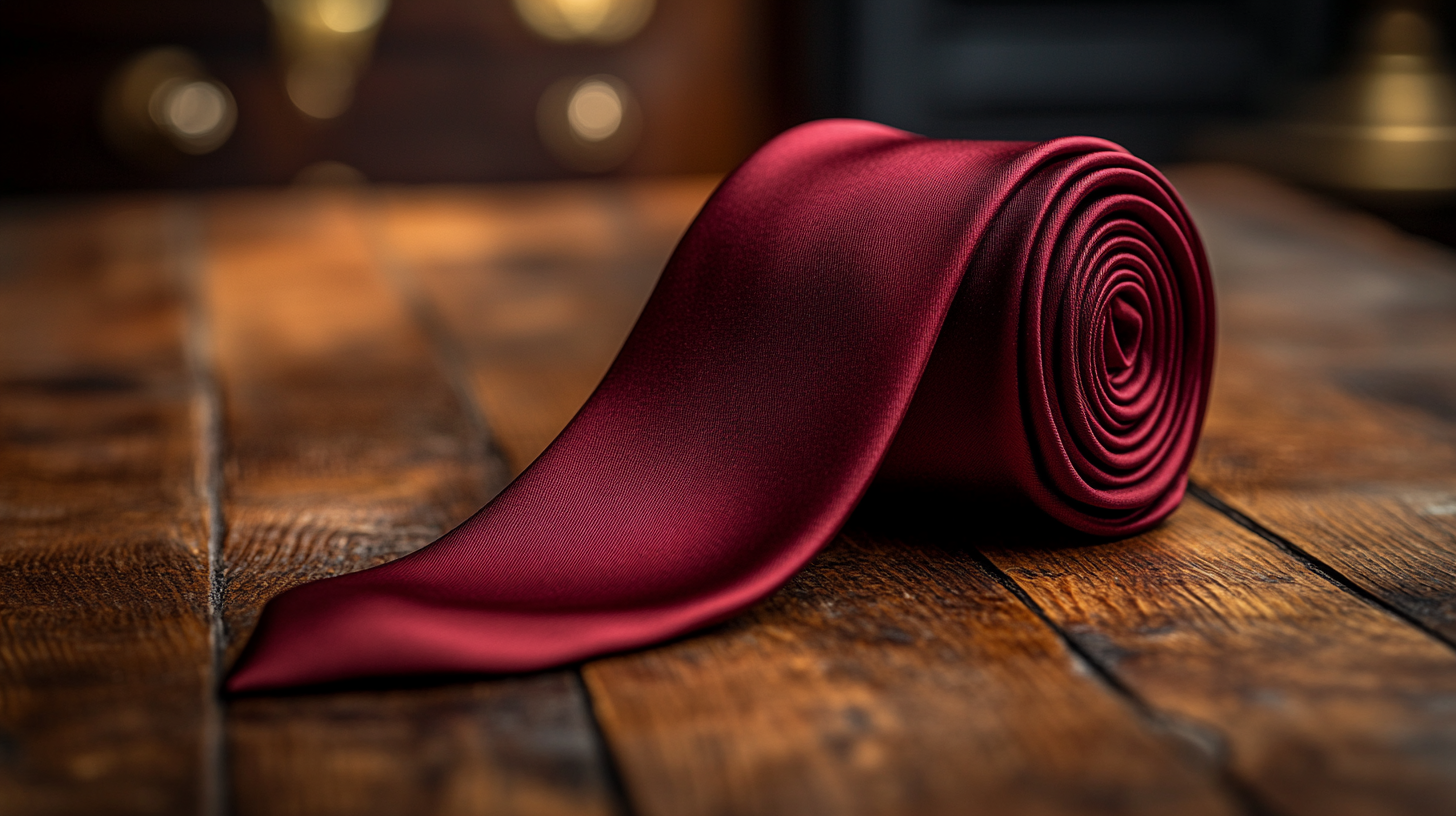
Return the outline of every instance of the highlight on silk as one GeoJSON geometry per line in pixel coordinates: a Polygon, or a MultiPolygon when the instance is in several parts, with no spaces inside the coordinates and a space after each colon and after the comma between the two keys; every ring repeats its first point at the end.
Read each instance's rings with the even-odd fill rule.
{"type": "Polygon", "coordinates": [[[58,0],[0,7],[0,99],[6,119],[0,219],[0,814],[601,815],[1424,816],[1456,810],[1456,110],[1456,6],[1436,0],[843,0],[216,0],[208,4],[58,0]]]}

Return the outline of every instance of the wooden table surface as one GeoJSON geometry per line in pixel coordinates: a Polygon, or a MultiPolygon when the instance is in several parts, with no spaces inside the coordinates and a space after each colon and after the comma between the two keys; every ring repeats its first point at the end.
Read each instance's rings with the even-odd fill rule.
{"type": "Polygon", "coordinates": [[[216,690],[268,597],[300,582],[381,563],[428,542],[482,504],[551,440],[605,371],[676,239],[714,183],[693,179],[478,188],[312,190],[8,202],[0,213],[0,814],[643,814],[1456,814],[1456,255],[1234,167],[1182,167],[1174,173],[1208,242],[1219,289],[1222,339],[1210,414],[1190,497],[1166,525],[1136,538],[1101,544],[1049,529],[983,531],[987,523],[862,513],[804,574],[741,618],[668,645],[535,675],[359,685],[333,691],[221,699],[216,690]]]}

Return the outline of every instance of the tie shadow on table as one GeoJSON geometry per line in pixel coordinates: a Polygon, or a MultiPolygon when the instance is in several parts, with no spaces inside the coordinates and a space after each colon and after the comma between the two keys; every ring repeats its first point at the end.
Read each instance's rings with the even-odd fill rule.
{"type": "Polygon", "coordinates": [[[862,533],[919,547],[964,554],[980,547],[991,547],[1029,552],[1096,546],[1112,540],[1071,529],[1027,503],[981,497],[962,490],[922,487],[885,486],[876,484],[869,489],[843,528],[850,533],[862,533]]]}

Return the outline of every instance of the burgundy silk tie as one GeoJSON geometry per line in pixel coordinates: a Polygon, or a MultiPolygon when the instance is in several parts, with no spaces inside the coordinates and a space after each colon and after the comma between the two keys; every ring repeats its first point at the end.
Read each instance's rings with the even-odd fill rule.
{"type": "Polygon", "coordinates": [[[872,123],[838,120],[796,127],[763,147],[720,186],[685,235],[616,361],[585,406],[539,459],[476,515],[429,546],[387,565],[294,588],[271,601],[228,688],[247,691],[384,675],[535,670],[668,639],[734,615],[780,587],[834,535],[874,478],[944,488],[1038,509],[1077,530],[1110,537],[1136,533],[1161,521],[1180,501],[1202,418],[1214,350],[1212,291],[1201,243],[1175,191],[1154,169],[1109,142],[1080,137],[1033,143],[929,140],[872,123]]]}

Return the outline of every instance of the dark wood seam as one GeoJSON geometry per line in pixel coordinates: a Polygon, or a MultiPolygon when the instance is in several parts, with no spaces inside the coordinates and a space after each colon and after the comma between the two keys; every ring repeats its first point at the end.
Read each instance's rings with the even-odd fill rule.
{"type": "Polygon", "coordinates": [[[1128,704],[1153,732],[1193,745],[1208,757],[1224,787],[1249,816],[1275,816],[1276,812],[1261,800],[1231,769],[1227,738],[1213,726],[1170,715],[1155,708],[1124,683],[1110,668],[1098,660],[1073,637],[1056,624],[1038,603],[1009,574],[998,567],[978,549],[968,548],[969,553],[980,568],[1007,590],[1048,627],[1077,660],[1112,693],[1128,704]]]}
{"type": "Polygon", "coordinates": [[[1374,593],[1369,591],[1328,563],[1231,506],[1208,489],[1189,480],[1188,492],[1212,509],[1271,544],[1323,579],[1358,599],[1391,615],[1438,641],[1449,648],[1456,649],[1456,642],[1439,631],[1374,593]]]}
{"type": "Polygon", "coordinates": [[[590,692],[587,688],[582,671],[582,665],[571,668],[572,682],[586,707],[591,731],[597,744],[606,774],[609,792],[615,801],[616,809],[621,816],[637,816],[638,812],[630,796],[617,758],[611,747],[596,711],[595,703],[590,692]]]}
{"type": "Polygon", "coordinates": [[[224,559],[225,524],[222,499],[223,483],[222,454],[223,448],[222,401],[213,359],[211,322],[206,306],[206,269],[201,204],[196,198],[175,201],[170,211],[171,248],[176,279],[185,299],[185,349],[190,382],[194,427],[197,435],[196,490],[203,502],[208,584],[207,614],[210,652],[208,674],[204,687],[203,747],[200,813],[204,816],[226,816],[230,811],[225,702],[221,693],[227,640],[223,612],[226,578],[224,559]]]}
{"type": "Polygon", "coordinates": [[[492,498],[510,482],[510,467],[472,387],[468,351],[446,326],[444,319],[421,287],[408,266],[393,253],[384,237],[385,221],[384,202],[377,194],[358,193],[358,204],[369,252],[386,281],[401,298],[414,324],[424,334],[443,376],[458,399],[470,424],[476,447],[486,464],[486,486],[492,498]]]}
{"type": "MultiPolygon", "coordinates": [[[[471,384],[468,352],[458,338],[447,328],[445,320],[420,286],[409,267],[391,252],[383,236],[385,223],[382,200],[374,196],[361,197],[362,222],[367,225],[368,245],[377,267],[404,302],[414,323],[425,335],[443,375],[455,393],[469,421],[489,470],[486,476],[492,496],[510,482],[510,467],[471,384]]],[[[615,810],[623,816],[635,816],[636,811],[628,797],[618,762],[607,741],[578,665],[568,669],[576,695],[586,709],[590,732],[596,743],[600,761],[615,810]]]]}

